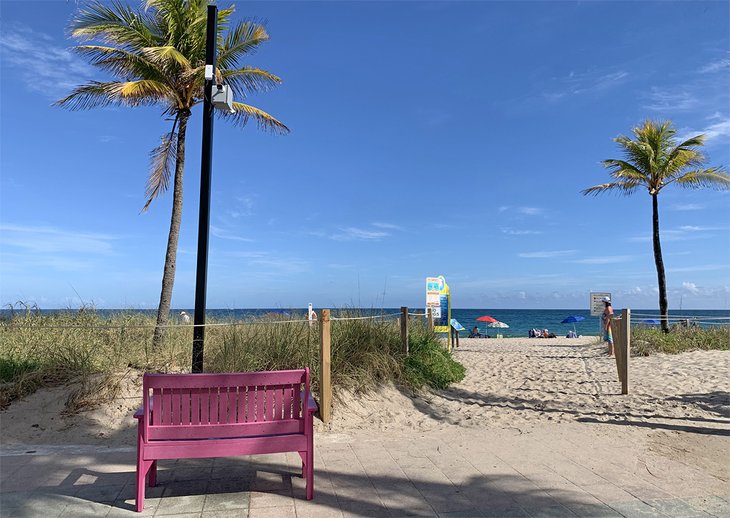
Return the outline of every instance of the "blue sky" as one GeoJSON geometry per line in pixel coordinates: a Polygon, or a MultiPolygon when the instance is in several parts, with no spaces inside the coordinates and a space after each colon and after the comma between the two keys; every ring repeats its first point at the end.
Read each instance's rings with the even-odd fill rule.
{"type": "MultiPolygon", "coordinates": [[[[285,83],[274,91],[249,98],[249,102],[276,116],[293,130],[287,137],[260,133],[252,126],[243,130],[216,121],[208,285],[208,308],[273,307],[424,306],[426,276],[445,275],[456,307],[507,308],[588,308],[589,291],[611,291],[617,307],[657,308],[656,277],[651,245],[651,202],[646,191],[627,197],[584,198],[579,190],[608,180],[600,160],[620,157],[613,138],[648,118],[671,118],[683,136],[705,132],[710,165],[730,165],[730,3],[721,2],[241,2],[235,16],[265,19],[272,39],[246,62],[280,75],[285,83]]],[[[101,308],[154,308],[158,302],[172,195],[156,200],[148,213],[141,214],[150,151],[170,126],[157,108],[110,108],[74,113],[50,105],[77,84],[106,78],[68,50],[75,44],[65,36],[76,2],[12,2],[1,0],[0,303],[23,301],[45,308],[76,307],[83,301],[101,308]]],[[[730,192],[691,191],[669,188],[660,195],[660,215],[670,308],[730,308],[730,192]]],[[[197,109],[189,124],[183,217],[172,307],[193,307],[202,121],[197,109]]]]}

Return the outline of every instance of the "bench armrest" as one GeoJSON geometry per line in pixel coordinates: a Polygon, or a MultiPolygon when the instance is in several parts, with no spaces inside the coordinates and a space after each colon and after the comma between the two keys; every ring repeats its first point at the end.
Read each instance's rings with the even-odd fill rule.
{"type": "MultiPolygon", "coordinates": [[[[144,406],[142,406],[138,408],[133,417],[136,419],[143,419],[144,415],[144,406]]],[[[152,398],[150,398],[148,404],[149,405],[150,413],[152,413],[153,407],[152,402],[153,404],[152,398]]]]}
{"type": "Polygon", "coordinates": [[[307,411],[311,413],[318,411],[318,405],[314,398],[312,394],[310,392],[309,397],[307,403],[307,411]]]}

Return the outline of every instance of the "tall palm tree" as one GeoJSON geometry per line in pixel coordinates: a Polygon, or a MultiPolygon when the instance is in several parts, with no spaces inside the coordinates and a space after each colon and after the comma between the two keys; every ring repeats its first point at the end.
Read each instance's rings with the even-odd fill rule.
{"type": "Polygon", "coordinates": [[[596,195],[609,191],[615,191],[625,195],[631,194],[638,188],[646,188],[652,199],[652,210],[653,248],[658,280],[659,298],[659,306],[663,331],[668,333],[668,309],[665,274],[660,242],[658,200],[659,191],[671,184],[686,188],[696,189],[706,187],[722,190],[730,188],[730,178],[723,168],[717,167],[703,168],[706,157],[697,149],[704,144],[704,135],[697,135],[677,144],[675,139],[677,132],[670,121],[659,122],[647,120],[641,125],[632,129],[635,139],[621,135],[613,140],[620,146],[624,154],[625,160],[612,159],[604,160],[603,165],[608,169],[614,181],[591,187],[581,191],[585,195],[596,195]]]}
{"type": "MultiPolygon", "coordinates": [[[[91,81],[78,87],[55,104],[75,110],[115,105],[131,107],[155,105],[162,108],[162,114],[173,122],[170,131],[162,135],[160,145],[150,153],[150,169],[146,187],[144,212],[156,197],[167,190],[173,167],[173,201],[160,298],[153,344],[159,345],[163,339],[170,308],[175,275],[176,255],[182,211],[186,129],[193,107],[204,100],[204,83],[207,0],[147,0],[141,9],[135,10],[115,0],[108,4],[95,0],[77,13],[70,26],[72,36],[95,44],[78,45],[75,50],[116,79],[108,82],[91,81]]],[[[218,20],[216,81],[229,84],[236,98],[245,99],[251,93],[266,91],[282,82],[280,78],[259,68],[240,66],[239,61],[269,39],[264,26],[252,21],[241,21],[229,30],[230,18],[234,11],[234,7],[219,10],[218,20]]],[[[286,126],[268,113],[247,104],[234,102],[232,114],[219,109],[218,115],[242,127],[252,118],[258,123],[259,128],[281,134],[289,132],[286,126]]]]}

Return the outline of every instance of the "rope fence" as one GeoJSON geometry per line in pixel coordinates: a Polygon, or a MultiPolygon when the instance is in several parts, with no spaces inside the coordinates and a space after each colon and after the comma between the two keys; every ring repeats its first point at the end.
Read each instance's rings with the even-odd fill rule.
{"type": "MultiPolygon", "coordinates": [[[[115,329],[153,329],[159,327],[164,329],[183,328],[231,327],[248,326],[275,325],[303,323],[310,323],[315,324],[317,320],[300,319],[296,320],[277,320],[255,321],[218,322],[201,324],[185,323],[166,324],[159,326],[155,324],[131,324],[97,325],[90,326],[78,325],[47,325],[19,324],[15,323],[11,320],[5,321],[0,321],[0,326],[12,327],[22,329],[88,329],[92,330],[115,329]]],[[[330,320],[335,321],[346,321],[382,319],[394,317],[400,317],[400,313],[389,313],[389,314],[355,317],[331,317],[330,320]]]]}

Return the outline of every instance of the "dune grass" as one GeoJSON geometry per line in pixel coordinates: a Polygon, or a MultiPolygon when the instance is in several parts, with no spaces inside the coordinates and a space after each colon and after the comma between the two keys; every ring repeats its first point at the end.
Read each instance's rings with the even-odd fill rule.
{"type": "MultiPolygon", "coordinates": [[[[0,408],[44,385],[76,381],[80,390],[70,398],[69,405],[81,408],[105,394],[114,394],[114,388],[130,371],[189,372],[191,359],[192,325],[179,325],[168,328],[162,347],[151,346],[155,318],[133,312],[121,312],[110,317],[103,317],[91,307],[79,310],[45,314],[28,308],[0,321],[0,408]]],[[[426,386],[441,388],[464,378],[464,369],[444,349],[437,335],[428,330],[421,319],[412,319],[410,325],[411,356],[407,357],[402,352],[399,321],[391,318],[361,319],[358,311],[337,311],[331,325],[331,373],[334,390],[366,391],[388,381],[415,388],[426,386]]],[[[255,371],[310,367],[314,390],[319,386],[319,326],[299,321],[303,316],[271,315],[242,321],[227,320],[210,321],[205,334],[205,372],[255,371]]]]}
{"type": "Polygon", "coordinates": [[[631,344],[631,350],[632,356],[646,356],[657,353],[676,354],[696,350],[730,350],[730,326],[694,327],[673,326],[668,334],[656,328],[638,325],[632,327],[631,344]]]}

